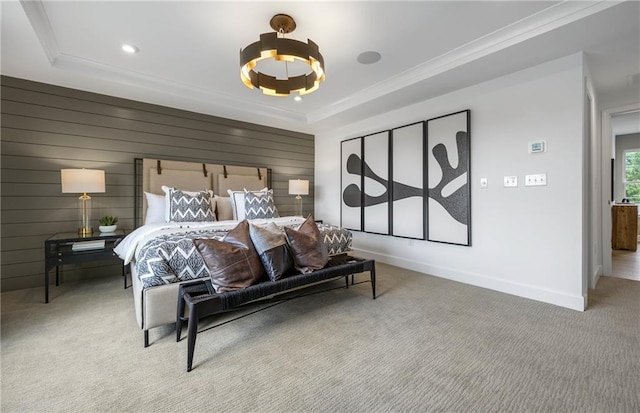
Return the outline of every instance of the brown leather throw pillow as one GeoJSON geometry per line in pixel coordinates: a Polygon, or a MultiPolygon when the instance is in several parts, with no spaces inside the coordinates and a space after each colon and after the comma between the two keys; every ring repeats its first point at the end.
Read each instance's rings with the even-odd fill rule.
{"type": "Polygon", "coordinates": [[[217,293],[245,288],[259,281],[266,275],[260,259],[252,243],[249,232],[249,223],[244,219],[220,241],[212,239],[194,239],[194,243],[201,255],[210,273],[212,284],[217,293]]]}
{"type": "Polygon", "coordinates": [[[292,259],[284,232],[275,223],[271,222],[265,226],[261,226],[250,224],[250,233],[251,239],[258,254],[265,270],[271,281],[276,281],[290,275],[294,267],[293,259],[292,259]]]}
{"type": "Polygon", "coordinates": [[[290,249],[294,259],[295,267],[300,271],[304,273],[323,268],[328,263],[328,251],[326,246],[323,241],[323,237],[316,224],[312,215],[309,215],[307,219],[303,222],[297,230],[286,227],[284,229],[290,249]]]}

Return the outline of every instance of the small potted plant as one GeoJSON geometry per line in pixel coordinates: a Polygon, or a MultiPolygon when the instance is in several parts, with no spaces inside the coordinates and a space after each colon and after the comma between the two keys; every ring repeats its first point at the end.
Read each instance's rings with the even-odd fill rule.
{"type": "Polygon", "coordinates": [[[118,218],[119,217],[111,216],[104,216],[99,219],[99,223],[100,223],[99,229],[101,233],[110,233],[115,231],[117,227],[116,222],[117,224],[118,218]]]}

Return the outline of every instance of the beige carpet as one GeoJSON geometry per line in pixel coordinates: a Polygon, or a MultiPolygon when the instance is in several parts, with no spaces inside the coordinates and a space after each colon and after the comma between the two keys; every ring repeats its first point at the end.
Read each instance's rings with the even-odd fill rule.
{"type": "Polygon", "coordinates": [[[203,412],[207,411],[256,412],[314,411],[327,412],[421,411],[474,412],[500,411],[556,412],[640,412],[640,282],[603,277],[595,291],[590,291],[590,308],[583,313],[378,264],[379,298],[373,301],[367,283],[294,300],[198,335],[193,371],[186,374],[186,339],[176,344],[171,327],[151,330],[151,347],[143,348],[142,335],[134,320],[131,290],[123,290],[121,277],[95,279],[53,287],[51,303],[43,304],[43,288],[2,293],[1,348],[2,412],[203,412]]]}

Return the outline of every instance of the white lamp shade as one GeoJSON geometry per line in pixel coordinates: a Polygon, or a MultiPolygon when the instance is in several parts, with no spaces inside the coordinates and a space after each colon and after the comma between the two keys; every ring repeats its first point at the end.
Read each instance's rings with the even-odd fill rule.
{"type": "Polygon", "coordinates": [[[61,181],[62,193],[105,193],[105,173],[103,170],[81,169],[61,169],[61,181]]]}
{"type": "Polygon", "coordinates": [[[309,191],[309,180],[302,180],[298,179],[296,180],[289,180],[289,195],[308,195],[309,191]]]}

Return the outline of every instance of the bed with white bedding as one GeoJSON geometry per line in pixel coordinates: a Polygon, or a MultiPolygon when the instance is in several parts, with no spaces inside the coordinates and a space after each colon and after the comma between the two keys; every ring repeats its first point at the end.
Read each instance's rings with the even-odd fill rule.
{"type": "MultiPolygon", "coordinates": [[[[213,173],[203,174],[203,170],[213,171],[221,165],[207,165],[170,161],[149,160],[145,159],[141,164],[145,171],[136,170],[137,174],[141,174],[142,191],[138,191],[144,224],[132,232],[117,245],[114,251],[130,269],[136,317],[139,326],[144,332],[145,347],[149,342],[148,329],[176,322],[176,306],[179,284],[210,276],[207,267],[192,241],[196,238],[210,238],[220,240],[244,218],[256,225],[265,225],[272,222],[282,228],[286,226],[296,228],[304,221],[304,217],[279,217],[276,211],[254,213],[243,208],[245,189],[259,196],[273,195],[268,188],[268,169],[256,180],[256,168],[245,168],[246,175],[240,175],[242,166],[234,169],[235,176],[227,173],[228,167],[223,167],[225,174],[219,174],[217,182],[213,173]],[[206,207],[207,213],[191,215],[193,207],[189,205],[186,216],[179,211],[171,217],[169,212],[174,212],[171,201],[177,199],[178,195],[189,200],[196,196],[206,207]],[[169,191],[180,186],[184,189],[183,193],[175,194],[181,191],[169,191]],[[226,198],[220,189],[227,191],[226,198]],[[213,213],[209,216],[209,207],[213,213]]],[[[334,255],[351,251],[352,232],[336,226],[317,223],[330,255],[334,255]]]]}

